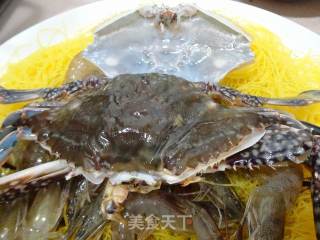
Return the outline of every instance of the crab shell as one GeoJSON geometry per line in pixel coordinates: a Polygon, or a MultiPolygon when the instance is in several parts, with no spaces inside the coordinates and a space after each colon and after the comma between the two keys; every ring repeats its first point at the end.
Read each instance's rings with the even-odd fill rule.
{"type": "MultiPolygon", "coordinates": [[[[174,76],[155,74],[143,74],[139,75],[122,75],[107,82],[102,88],[84,92],[73,97],[66,105],[59,109],[41,112],[26,121],[36,139],[26,143],[46,149],[52,160],[56,160],[0,178],[0,187],[7,189],[12,185],[20,188],[31,179],[35,182],[43,177],[48,179],[69,172],[69,177],[81,174],[93,183],[100,184],[106,177],[114,185],[124,182],[137,181],[142,181],[150,185],[155,185],[160,182],[165,182],[171,184],[182,182],[213,167],[223,170],[225,166],[221,163],[229,157],[257,143],[265,135],[266,119],[253,109],[232,109],[226,108],[214,102],[198,85],[174,76]]],[[[32,152],[21,152],[18,147],[15,153],[23,159],[33,159],[32,155],[39,151],[34,147],[32,152]]],[[[51,159],[44,154],[42,159],[51,159]]]]}
{"type": "Polygon", "coordinates": [[[99,70],[108,77],[112,78],[121,74],[160,73],[178,76],[193,82],[205,82],[216,83],[233,69],[252,60],[254,55],[250,48],[250,39],[248,35],[229,21],[213,13],[206,12],[193,5],[179,5],[172,8],[154,5],[135,10],[127,15],[101,26],[95,35],[95,41],[79,55],[70,67],[67,80],[74,80],[83,79],[83,74],[90,74],[94,71],[99,72],[99,70]],[[85,69],[79,70],[79,66],[85,69]]]}

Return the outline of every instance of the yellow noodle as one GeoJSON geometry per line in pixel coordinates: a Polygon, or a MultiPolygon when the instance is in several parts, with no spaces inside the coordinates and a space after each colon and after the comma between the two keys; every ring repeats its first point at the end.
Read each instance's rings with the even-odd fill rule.
{"type": "Polygon", "coordinates": [[[168,230],[158,230],[153,233],[153,237],[149,240],[196,240],[196,236],[194,234],[182,233],[178,234],[168,230]]]}
{"type": "MultiPolygon", "coordinates": [[[[85,34],[73,39],[68,39],[58,44],[48,47],[43,47],[29,56],[17,63],[9,64],[6,72],[0,79],[0,85],[7,88],[25,89],[47,87],[55,87],[61,85],[64,81],[66,72],[70,62],[74,56],[86,47],[89,43],[93,41],[93,37],[92,34],[85,34]]],[[[25,103],[20,104],[0,105],[0,124],[7,114],[22,107],[25,103]]]]}
{"type": "MultiPolygon", "coordinates": [[[[246,24],[244,27],[247,32],[252,35],[253,39],[252,44],[252,49],[255,53],[256,57],[253,63],[244,66],[230,73],[223,79],[222,84],[235,88],[243,92],[260,96],[269,97],[290,97],[295,96],[304,91],[316,89],[320,89],[320,57],[312,57],[308,55],[301,57],[294,57],[292,51],[285,47],[277,36],[270,31],[260,26],[246,24]]],[[[273,107],[282,110],[287,111],[295,115],[298,119],[310,122],[315,124],[320,125],[320,104],[312,104],[314,105],[303,107],[273,107]]]]}

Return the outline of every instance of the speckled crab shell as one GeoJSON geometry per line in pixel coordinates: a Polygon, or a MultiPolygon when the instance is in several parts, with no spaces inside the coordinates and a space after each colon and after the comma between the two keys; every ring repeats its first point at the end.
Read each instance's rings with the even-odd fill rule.
{"type": "Polygon", "coordinates": [[[46,148],[55,159],[65,159],[70,164],[75,166],[71,174],[82,174],[95,183],[100,183],[107,177],[114,184],[140,179],[151,185],[159,181],[164,181],[172,184],[177,183],[206,170],[210,166],[217,165],[226,158],[256,143],[263,135],[265,131],[260,115],[251,110],[245,111],[225,108],[213,102],[211,98],[198,87],[192,83],[173,76],[153,74],[143,75],[122,75],[110,81],[99,90],[91,90],[78,95],[70,100],[63,108],[38,114],[28,120],[32,133],[37,136],[37,141],[46,148]]]}

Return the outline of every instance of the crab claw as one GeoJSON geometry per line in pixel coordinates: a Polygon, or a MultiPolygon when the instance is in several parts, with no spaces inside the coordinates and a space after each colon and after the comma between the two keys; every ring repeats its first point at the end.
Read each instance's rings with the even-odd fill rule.
{"type": "Polygon", "coordinates": [[[61,178],[68,174],[71,170],[71,168],[65,160],[58,160],[50,162],[22,170],[18,172],[13,173],[0,178],[0,202],[14,199],[23,193],[26,193],[33,190],[36,190],[47,185],[58,178],[61,178]]]}

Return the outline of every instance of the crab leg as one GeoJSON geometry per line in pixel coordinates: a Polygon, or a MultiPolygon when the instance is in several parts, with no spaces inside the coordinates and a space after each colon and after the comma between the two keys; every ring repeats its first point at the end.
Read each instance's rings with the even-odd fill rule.
{"type": "Polygon", "coordinates": [[[10,103],[21,102],[29,100],[32,100],[40,98],[43,94],[43,89],[27,90],[16,90],[14,89],[10,90],[0,87],[0,103],[6,104],[10,103]]]}
{"type": "Polygon", "coordinates": [[[17,136],[16,131],[14,131],[5,136],[0,142],[0,166],[2,166],[7,160],[8,155],[10,154],[13,148],[17,141],[17,136]]]}
{"type": "Polygon", "coordinates": [[[0,202],[6,201],[14,199],[19,195],[27,192],[36,190],[42,187],[46,186],[51,182],[63,177],[68,174],[71,170],[71,168],[65,160],[57,160],[43,164],[33,167],[29,168],[4,176],[0,178],[0,202]]]}
{"type": "Polygon", "coordinates": [[[17,128],[11,127],[7,127],[0,130],[0,141],[2,141],[2,139],[8,135],[8,134],[12,132],[17,128]]]}
{"type": "Polygon", "coordinates": [[[320,102],[320,90],[310,90],[301,93],[297,96],[295,97],[279,99],[275,98],[264,98],[265,102],[265,104],[274,105],[294,106],[302,106],[320,102]]]}
{"type": "Polygon", "coordinates": [[[305,129],[308,127],[307,126],[294,118],[287,113],[283,113],[279,111],[272,110],[272,109],[261,108],[259,109],[260,108],[256,109],[262,116],[266,117],[266,121],[270,124],[279,124],[294,128],[299,129],[305,129]]]}
{"type": "Polygon", "coordinates": [[[46,108],[50,109],[59,108],[65,105],[66,102],[61,100],[57,101],[50,101],[40,102],[36,102],[30,103],[28,106],[27,104],[28,108],[46,108]]]}
{"type": "Polygon", "coordinates": [[[315,135],[320,135],[320,127],[309,123],[307,122],[301,121],[305,126],[312,130],[312,133],[315,135]]]}
{"type": "Polygon", "coordinates": [[[35,140],[36,138],[36,136],[32,134],[30,129],[26,128],[19,128],[18,130],[10,132],[0,140],[0,168],[6,161],[8,156],[11,152],[13,148],[19,139],[30,140],[35,140]]]}
{"type": "Polygon", "coordinates": [[[5,89],[0,87],[0,103],[4,104],[8,104],[25,101],[38,99],[53,100],[72,95],[76,93],[87,89],[96,88],[100,86],[107,81],[104,79],[100,79],[94,76],[82,81],[76,81],[68,83],[59,88],[43,88],[31,90],[25,90],[5,89]]]}
{"type": "Polygon", "coordinates": [[[203,89],[215,99],[222,102],[232,105],[239,106],[250,106],[257,107],[262,106],[266,104],[270,105],[289,106],[302,106],[320,102],[320,90],[313,90],[302,92],[298,96],[289,98],[268,98],[255,96],[242,93],[234,89],[226,87],[221,87],[216,85],[206,84],[200,84],[202,89],[203,89]]]}
{"type": "Polygon", "coordinates": [[[254,145],[252,147],[242,151],[230,157],[226,160],[226,164],[234,168],[239,167],[247,167],[251,168],[255,166],[265,165],[273,167],[272,166],[281,162],[288,160],[298,163],[302,162],[305,157],[310,153],[313,143],[313,137],[310,133],[308,129],[296,129],[280,126],[276,126],[272,128],[267,130],[265,135],[254,145]]]}
{"type": "MultiPolygon", "coordinates": [[[[289,114],[285,112],[277,111],[272,109],[266,108],[260,108],[258,107],[253,110],[263,117],[262,121],[267,125],[271,125],[273,124],[277,125],[279,124],[298,129],[306,129],[310,126],[302,122],[297,120],[289,114]]],[[[252,111],[253,109],[249,107],[243,107],[239,108],[235,108],[239,111],[252,111]]]]}
{"type": "Polygon", "coordinates": [[[4,120],[2,124],[2,128],[6,128],[10,126],[14,126],[23,125],[24,120],[25,120],[41,113],[50,109],[51,108],[27,108],[29,107],[13,112],[4,120]]]}

